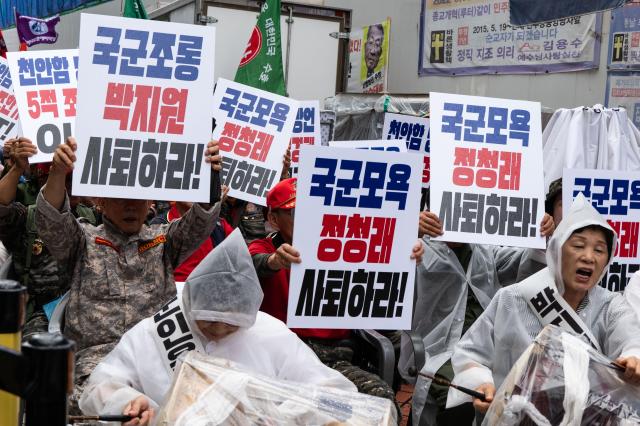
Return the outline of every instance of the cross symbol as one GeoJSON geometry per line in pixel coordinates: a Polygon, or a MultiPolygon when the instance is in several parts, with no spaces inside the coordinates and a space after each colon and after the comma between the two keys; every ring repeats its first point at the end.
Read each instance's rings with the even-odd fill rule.
{"type": "Polygon", "coordinates": [[[614,42],[614,51],[615,49],[614,56],[615,58],[619,58],[623,55],[621,55],[621,50],[623,46],[623,37],[617,36],[616,35],[614,42]]]}
{"type": "Polygon", "coordinates": [[[432,34],[432,42],[431,46],[435,49],[435,59],[433,60],[437,61],[440,59],[439,56],[440,48],[444,46],[444,41],[441,33],[434,33],[436,34],[432,34]]]}

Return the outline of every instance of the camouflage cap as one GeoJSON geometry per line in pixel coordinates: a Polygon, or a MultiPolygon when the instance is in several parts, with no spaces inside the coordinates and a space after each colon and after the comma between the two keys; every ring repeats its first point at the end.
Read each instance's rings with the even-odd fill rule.
{"type": "Polygon", "coordinates": [[[552,216],[553,213],[553,205],[556,198],[560,193],[561,196],[562,188],[562,178],[559,178],[550,183],[548,192],[546,197],[545,204],[545,212],[552,216]]]}

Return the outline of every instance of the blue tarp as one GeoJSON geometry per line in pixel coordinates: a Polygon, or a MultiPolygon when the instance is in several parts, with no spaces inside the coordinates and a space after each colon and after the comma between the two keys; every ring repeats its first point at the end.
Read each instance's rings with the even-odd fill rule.
{"type": "Polygon", "coordinates": [[[0,28],[4,28],[15,25],[14,8],[22,15],[40,18],[44,18],[58,13],[62,13],[96,4],[103,3],[111,0],[18,0],[0,0],[0,28]]]}
{"type": "Polygon", "coordinates": [[[527,25],[532,23],[549,21],[572,16],[581,15],[623,6],[628,0],[510,0],[510,21],[512,25],[527,25]]]}

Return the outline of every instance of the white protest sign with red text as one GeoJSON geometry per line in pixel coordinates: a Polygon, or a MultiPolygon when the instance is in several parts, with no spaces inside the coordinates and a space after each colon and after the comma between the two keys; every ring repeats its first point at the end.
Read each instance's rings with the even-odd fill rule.
{"type": "Polygon", "coordinates": [[[491,98],[436,93],[430,94],[431,124],[431,211],[438,215],[443,224],[444,235],[436,240],[537,248],[544,248],[546,243],[539,230],[544,212],[544,195],[541,124],[541,108],[539,103],[491,98]]]}
{"type": "Polygon", "coordinates": [[[291,177],[297,176],[298,172],[299,150],[301,145],[320,145],[321,141],[321,134],[320,111],[319,101],[300,101],[291,139],[290,141],[291,159],[291,177]]]}
{"type": "Polygon", "coordinates": [[[18,117],[19,117],[17,104],[13,93],[12,84],[12,79],[6,58],[0,57],[0,146],[8,139],[16,136],[18,129],[18,117]]]}
{"type": "Polygon", "coordinates": [[[7,57],[11,74],[15,76],[13,87],[18,107],[23,136],[30,139],[38,148],[38,153],[29,159],[31,164],[52,161],[53,154],[58,145],[74,134],[76,113],[78,54],[77,48],[67,50],[53,50],[9,52],[7,57]]]}
{"type": "Polygon", "coordinates": [[[301,151],[294,223],[293,246],[300,252],[302,263],[292,265],[290,282],[287,325],[294,328],[385,329],[410,329],[411,325],[416,262],[409,257],[417,239],[422,164],[418,155],[314,146],[303,146],[301,151]]]}
{"type": "Polygon", "coordinates": [[[581,193],[591,202],[593,206],[608,222],[618,235],[618,245],[614,254],[614,259],[600,285],[612,291],[623,291],[632,275],[640,269],[640,254],[638,249],[640,244],[640,176],[638,172],[624,172],[608,170],[580,169],[564,169],[562,181],[562,199],[564,211],[568,210],[576,196],[581,193]]]}
{"type": "Polygon", "coordinates": [[[385,113],[382,135],[382,139],[389,140],[400,140],[406,142],[407,151],[422,155],[424,167],[423,169],[422,184],[423,188],[428,188],[430,183],[430,135],[429,118],[392,113],[385,113]]]}
{"type": "Polygon", "coordinates": [[[282,172],[284,156],[289,145],[292,132],[298,111],[299,102],[288,98],[220,78],[217,83],[213,103],[213,113],[216,120],[216,127],[213,133],[213,139],[219,140],[223,163],[222,178],[223,184],[229,187],[229,196],[245,200],[260,205],[266,205],[266,194],[279,180],[282,172]]]}
{"type": "Polygon", "coordinates": [[[78,195],[126,198],[205,202],[210,200],[211,167],[205,162],[205,150],[211,134],[211,105],[213,89],[215,31],[213,27],[107,16],[82,14],[80,33],[80,54],[76,132],[78,160],[73,175],[73,194],[78,195]]]}

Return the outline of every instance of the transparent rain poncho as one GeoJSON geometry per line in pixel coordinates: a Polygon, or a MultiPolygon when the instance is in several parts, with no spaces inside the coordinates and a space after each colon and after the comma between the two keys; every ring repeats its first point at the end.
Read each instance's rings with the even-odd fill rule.
{"type": "Polygon", "coordinates": [[[255,322],[257,313],[263,298],[263,293],[244,239],[239,231],[235,231],[225,239],[223,244],[212,251],[191,273],[187,279],[182,295],[183,305],[192,324],[193,329],[197,330],[194,324],[196,320],[221,322],[245,328],[252,326],[255,322]]]}
{"type": "MultiPolygon", "coordinates": [[[[466,274],[453,251],[446,243],[425,238],[425,253],[416,273],[416,299],[413,317],[412,330],[423,338],[426,352],[426,361],[421,372],[432,375],[450,359],[454,346],[461,339],[468,292],[472,291],[482,307],[486,309],[495,293],[504,286],[510,285],[529,276],[545,267],[544,250],[539,250],[476,244],[471,244],[472,255],[466,274]]],[[[422,420],[429,419],[429,424],[434,424],[437,406],[428,393],[431,381],[419,376],[414,391],[412,409],[415,424],[420,419],[423,409],[428,410],[422,420]]],[[[398,365],[406,380],[412,379],[405,373],[414,364],[413,347],[409,340],[403,335],[398,365]]]]}
{"type": "MultiPolygon", "coordinates": [[[[553,280],[560,295],[564,292],[560,272],[562,246],[575,230],[591,225],[601,226],[605,231],[614,232],[602,217],[580,193],[550,239],[546,255],[548,267],[529,279],[498,291],[485,311],[469,329],[456,346],[452,358],[455,375],[453,383],[473,389],[484,383],[491,383],[499,387],[517,360],[543,328],[541,322],[530,307],[524,294],[529,280],[553,280]]],[[[577,315],[595,339],[603,354],[610,358],[633,356],[640,357],[640,323],[634,311],[622,294],[614,293],[596,285],[589,290],[577,315]]],[[[454,390],[450,390],[446,406],[454,406],[472,399],[454,390]]],[[[615,252],[616,240],[614,235],[611,252],[615,252]]]]}
{"type": "Polygon", "coordinates": [[[396,425],[396,411],[390,400],[343,390],[305,384],[294,384],[245,371],[232,361],[202,356],[195,352],[190,352],[178,367],[169,393],[157,419],[157,426],[272,425],[338,425],[347,424],[356,426],[396,425]]]}
{"type": "Polygon", "coordinates": [[[622,373],[613,367],[610,360],[577,337],[554,326],[546,326],[518,360],[495,395],[494,401],[484,419],[483,425],[535,425],[539,426],[558,425],[631,425],[640,423],[640,386],[629,384],[622,380],[622,373]]]}

